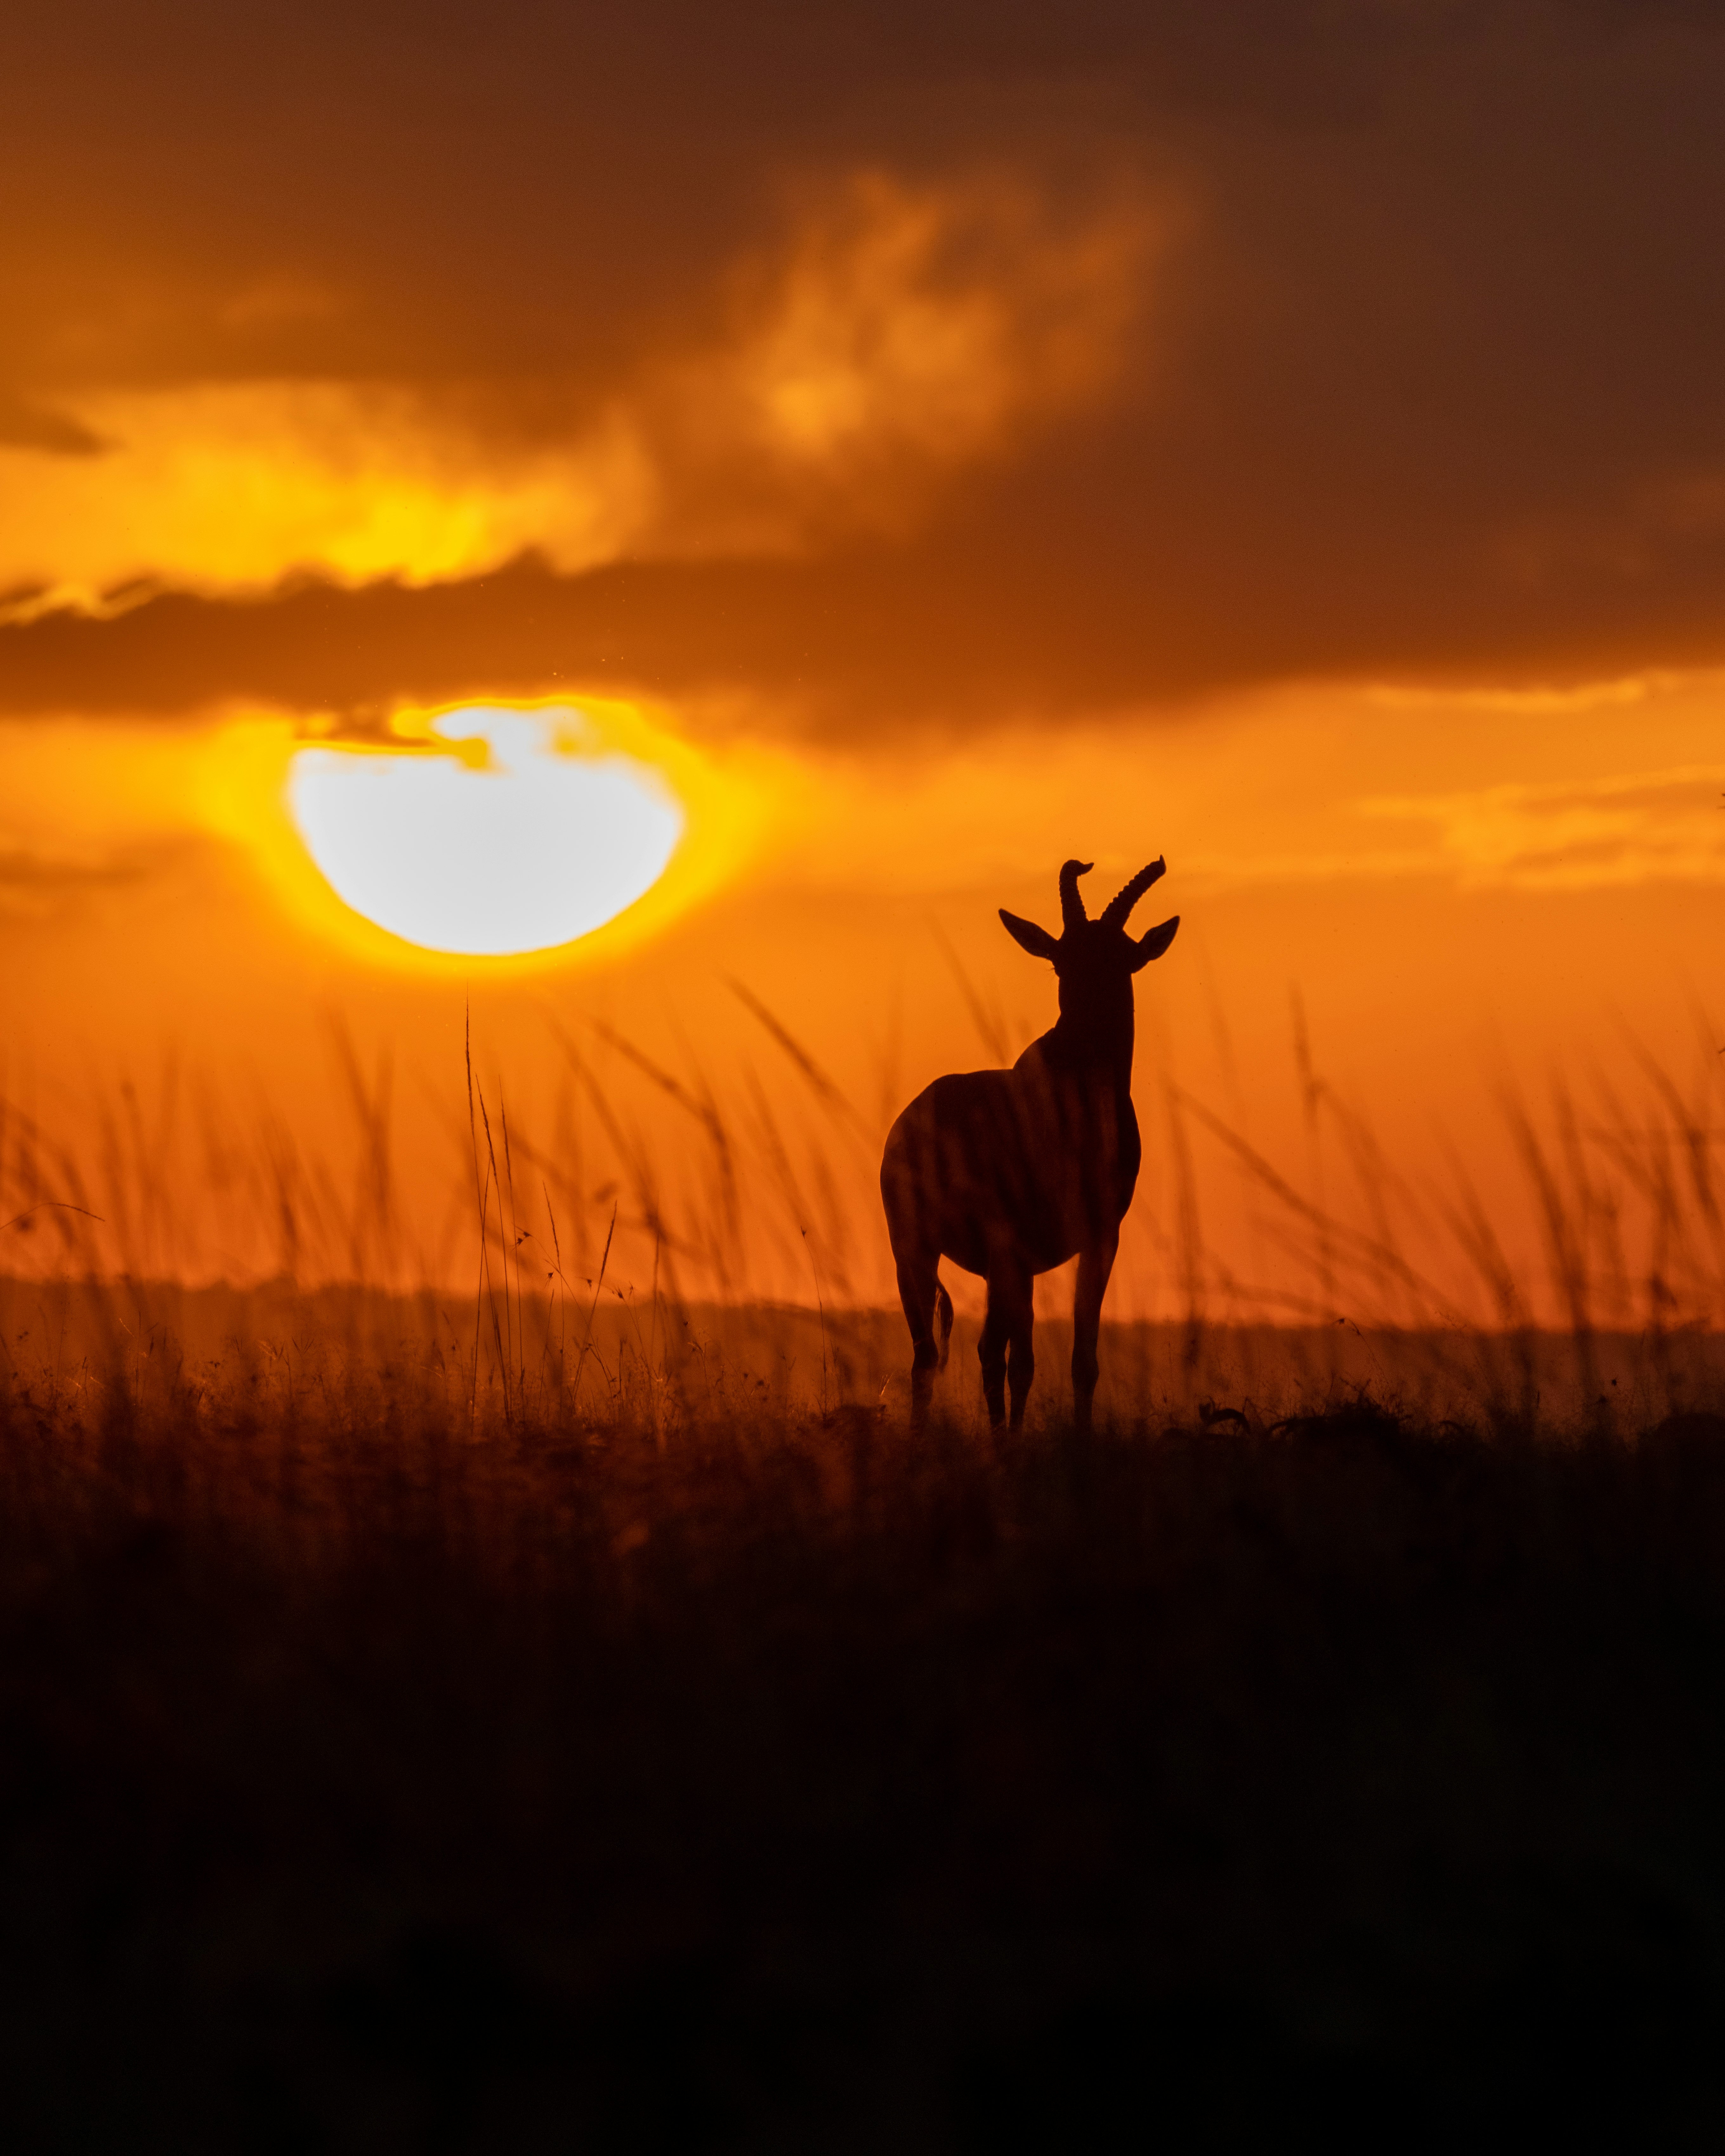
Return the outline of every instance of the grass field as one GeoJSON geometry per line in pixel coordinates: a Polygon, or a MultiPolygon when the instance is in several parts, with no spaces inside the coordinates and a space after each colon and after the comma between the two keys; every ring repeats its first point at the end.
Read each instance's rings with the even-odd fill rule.
{"type": "Polygon", "coordinates": [[[747,1087],[733,1100],[600,1028],[617,1092],[580,1048],[550,1136],[472,1079],[451,1142],[445,1256],[426,1256],[394,1158],[387,1082],[346,1051],[356,1139],[345,1167],[289,1137],[134,1093],[59,1137],[13,1103],[1,1122],[0,1756],[0,2070],[23,2146],[172,2150],[1101,2150],[1339,2143],[1436,2151],[1491,2141],[1712,2149],[1725,2124],[1725,1204],[1714,1166],[1712,1048],[1686,1092],[1650,1064],[1640,1099],[1505,1106],[1507,1171],[1416,1186],[1305,1063],[1308,1158],[1280,1167],[1173,1083],[1144,1088],[1159,1178],[1135,1210],[1139,1256],[1109,1306],[1163,1315],[1104,1326],[1096,1437],[1073,1434],[1061,1318],[1038,1320],[1039,1379],[1021,1438],[987,1430],[967,1294],[929,1431],[909,1435],[904,1322],[879,1303],[878,1144],[798,1041],[763,1011],[810,1121],[747,1087]],[[675,1116],[693,1154],[652,1137],[642,1101],[675,1116]],[[1238,1186],[1240,1235],[1215,1233],[1219,1176],[1238,1186]]]}
{"type": "Polygon", "coordinates": [[[1058,1342],[1024,1436],[995,1440],[978,1418],[971,1339],[960,1336],[935,1427],[913,1444],[893,1399],[901,1328],[885,1314],[624,1306],[563,1331],[531,1298],[475,1359],[474,1304],[332,1291],[301,1297],[10,1282],[0,1292],[0,1799],[5,1823],[0,2055],[17,2146],[193,2149],[1096,2149],[1332,2142],[1448,2149],[1514,2133],[1537,2144],[1717,2147],[1725,2113],[1719,2036],[1725,1942],[1725,1433],[1711,1341],[1590,1340],[1585,1398],[1573,1340],[1115,1330],[1102,1430],[1081,1442],[1061,1416],[1058,1342]]]}

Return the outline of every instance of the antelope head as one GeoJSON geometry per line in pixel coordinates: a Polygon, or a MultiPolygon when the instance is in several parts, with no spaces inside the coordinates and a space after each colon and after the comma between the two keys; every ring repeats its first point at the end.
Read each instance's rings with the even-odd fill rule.
{"type": "Polygon", "coordinates": [[[1054,964],[1058,979],[1062,1025],[1086,1035],[1113,1036],[1123,1024],[1127,1043],[1131,1037],[1132,976],[1168,948],[1180,922],[1177,916],[1133,938],[1126,924],[1137,902],[1166,870],[1160,857],[1138,871],[1092,921],[1087,916],[1077,881],[1093,865],[1068,860],[1059,873],[1063,928],[1058,938],[1035,923],[1002,909],[999,915],[1007,930],[1024,950],[1054,964]]]}

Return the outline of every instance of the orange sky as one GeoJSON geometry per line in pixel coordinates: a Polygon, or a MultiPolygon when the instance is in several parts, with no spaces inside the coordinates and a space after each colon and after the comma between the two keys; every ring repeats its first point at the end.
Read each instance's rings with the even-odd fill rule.
{"type": "Polygon", "coordinates": [[[1649,1057],[1708,1122],[1725,1008],[1714,974],[1725,867],[1725,437],[1717,229],[1725,35],[1682,11],[1244,8],[1205,28],[1184,8],[859,10],[707,15],[668,3],[623,12],[306,10],[264,28],[185,4],[141,31],[122,11],[71,8],[29,29],[1,90],[0,275],[0,1209],[81,1189],[105,1223],[88,1247],[14,1229],[0,1263],[465,1279],[472,1258],[463,1026],[578,1249],[620,1208],[630,1275],[650,1269],[654,1208],[690,1290],[882,1296],[888,1276],[869,1178],[889,1113],[932,1075],[1014,1051],[1053,1016],[1052,980],[1000,932],[996,906],[1051,919],[1059,861],[1093,857],[1096,898],[1160,851],[1181,937],[1141,984],[1137,1095],[1148,1153],[1115,1306],[1174,1311],[1189,1290],[1178,1223],[1198,1205],[1209,1307],[1389,1306],[1403,1289],[1347,1277],[1204,1117],[1250,1139],[1294,1190],[1415,1256],[1455,1307],[1485,1292],[1438,1215],[1471,1174],[1531,1294],[1547,1298],[1539,1212],[1506,1101],[1524,1098],[1553,1162],[1567,1161],[1553,1075],[1574,1093],[1579,1165],[1563,1172],[1598,1277],[1652,1265],[1625,1138],[1671,1115],[1649,1057]],[[583,701],[689,804],[686,839],[659,891],[592,940],[533,961],[430,960],[343,914],[281,808],[296,745],[377,756],[463,702],[583,701]],[[388,1069],[388,1190],[357,1180],[361,1122],[388,1069]],[[733,983],[775,1013],[838,1090],[824,1097],[733,983]],[[1295,1007],[1327,1092],[1313,1126],[1301,1108],[1295,1007]],[[714,1126],[734,1149],[741,1229],[729,1229],[714,1126]]]}

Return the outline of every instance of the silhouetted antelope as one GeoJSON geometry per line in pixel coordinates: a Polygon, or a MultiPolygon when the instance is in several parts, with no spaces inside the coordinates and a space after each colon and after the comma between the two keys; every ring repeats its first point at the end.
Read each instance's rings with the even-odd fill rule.
{"type": "Polygon", "coordinates": [[[1060,1019],[1012,1066],[937,1078],[903,1111],[887,1137],[880,1180],[901,1301],[913,1337],[912,1419],[924,1416],[936,1370],[946,1365],[953,1306],[937,1271],[942,1255],[987,1280],[987,1314],[979,1350],[990,1420],[1003,1421],[1010,1379],[1012,1426],[1020,1424],[1034,1373],[1032,1279],[1078,1255],[1072,1367],[1076,1420],[1087,1429],[1098,1370],[1096,1348],[1101,1305],[1141,1163],[1141,1140],[1130,1091],[1134,1036],[1133,974],[1168,949],[1179,923],[1178,916],[1133,940],[1125,925],[1137,901],[1165,870],[1160,858],[1137,873],[1093,921],[1087,918],[1076,881],[1091,865],[1069,860],[1059,875],[1064,927],[1060,937],[1002,909],[1003,924],[1024,950],[1053,962],[1059,981],[1060,1019]],[[938,1350],[933,1323],[937,1303],[942,1323],[938,1350]]]}

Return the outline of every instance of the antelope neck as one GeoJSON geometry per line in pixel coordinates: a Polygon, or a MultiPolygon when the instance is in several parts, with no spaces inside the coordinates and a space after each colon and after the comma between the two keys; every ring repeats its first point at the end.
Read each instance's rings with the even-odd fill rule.
{"type": "Polygon", "coordinates": [[[1050,1055],[1068,1067],[1091,1070],[1106,1069],[1122,1089],[1129,1091],[1135,1045],[1133,1014],[1129,1009],[1122,1019],[1110,1024],[1081,1024],[1063,1012],[1045,1040],[1050,1055]]]}

